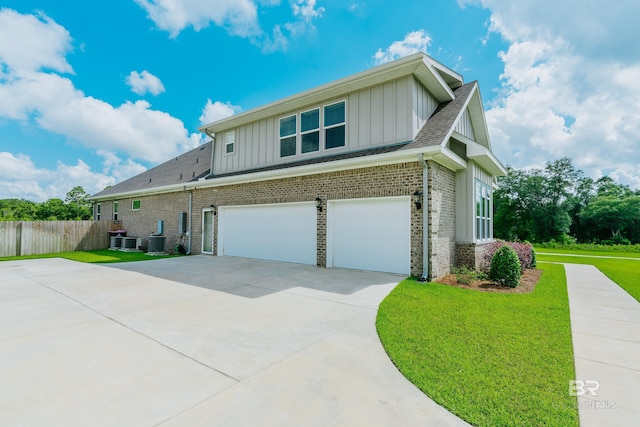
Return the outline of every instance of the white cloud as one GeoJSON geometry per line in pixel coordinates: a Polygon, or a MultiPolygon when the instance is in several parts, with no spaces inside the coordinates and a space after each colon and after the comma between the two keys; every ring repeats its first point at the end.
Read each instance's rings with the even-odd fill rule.
{"type": "MultiPolygon", "coordinates": [[[[249,0],[136,0],[134,1],[146,10],[149,18],[155,23],[157,27],[170,33],[171,37],[175,37],[188,26],[192,26],[196,32],[208,26],[212,22],[217,25],[226,28],[230,34],[245,37],[253,36],[260,33],[257,17],[257,8],[254,2],[249,0]]],[[[269,4],[273,4],[272,0],[269,4]]]]}
{"type": "Polygon", "coordinates": [[[67,61],[65,55],[72,50],[70,35],[68,31],[43,14],[33,15],[22,15],[11,9],[0,8],[0,64],[5,64],[12,72],[20,74],[45,69],[49,69],[63,73],[72,73],[73,69],[67,61]]]}
{"type": "Polygon", "coordinates": [[[92,194],[102,190],[105,186],[115,184],[115,178],[104,174],[92,172],[87,164],[79,159],[75,165],[67,165],[61,162],[57,162],[57,166],[54,170],[39,168],[35,165],[29,156],[22,154],[14,154],[7,152],[0,152],[0,193],[6,198],[24,198],[36,201],[43,201],[53,198],[63,199],[67,192],[75,186],[80,185],[88,192],[92,194]]]}
{"type": "Polygon", "coordinates": [[[126,77],[126,82],[134,93],[142,96],[149,92],[154,96],[164,92],[165,90],[164,86],[159,78],[145,70],[141,72],[133,71],[126,77]]]}
{"type": "MultiPolygon", "coordinates": [[[[73,72],[64,55],[69,52],[71,39],[67,31],[45,15],[22,15],[8,9],[0,9],[0,69],[2,73],[0,81],[0,119],[17,120],[63,136],[96,152],[104,158],[103,172],[95,172],[81,159],[74,166],[58,162],[55,170],[38,168],[26,154],[0,153],[0,194],[39,200],[63,196],[75,185],[83,185],[86,191],[93,193],[145,170],[143,166],[129,157],[157,163],[196,147],[204,140],[198,133],[189,134],[182,121],[164,112],[152,109],[147,101],[128,102],[115,106],[85,94],[76,88],[71,80],[58,73],[73,72]],[[13,40],[13,45],[5,40],[13,40]]],[[[157,93],[162,86],[161,82],[144,70],[139,76],[142,81],[131,81],[131,87],[157,93]]]]}
{"type": "MultiPolygon", "coordinates": [[[[5,44],[0,44],[0,70],[5,64],[8,69],[0,85],[0,117],[34,123],[45,130],[63,135],[91,149],[124,153],[135,158],[156,163],[195,147],[202,142],[202,137],[197,133],[189,134],[182,121],[164,112],[152,109],[147,101],[127,102],[119,106],[115,106],[90,96],[75,88],[71,80],[53,72],[40,71],[41,67],[61,71],[70,70],[61,46],[67,46],[70,39],[67,31],[45,16],[21,15],[7,9],[2,9],[0,16],[9,16],[13,22],[24,23],[20,26],[7,28],[0,25],[0,40],[18,40],[31,39],[49,46],[50,51],[37,51],[22,56],[14,52],[14,48],[5,44]],[[54,43],[48,40],[61,33],[60,40],[54,43]]],[[[157,84],[143,72],[141,76],[145,79],[148,90],[158,90],[157,84]]]]}
{"type": "Polygon", "coordinates": [[[476,2],[492,11],[491,28],[509,44],[509,48],[499,56],[505,65],[499,92],[487,111],[487,119],[495,151],[500,159],[516,167],[542,166],[546,162],[565,156],[572,158],[574,165],[595,178],[609,174],[624,183],[640,189],[640,178],[637,163],[640,158],[640,147],[637,143],[640,132],[640,84],[637,77],[640,73],[640,48],[629,41],[629,27],[636,28],[632,22],[640,13],[640,2],[624,1],[613,4],[589,0],[578,8],[566,2],[524,0],[516,3],[504,0],[483,0],[476,2]]]}
{"type": "Polygon", "coordinates": [[[294,17],[304,20],[304,21],[309,22],[314,19],[321,17],[326,10],[322,7],[316,7],[316,0],[290,0],[290,4],[293,12],[294,17]]]}
{"type": "Polygon", "coordinates": [[[316,5],[316,0],[289,0],[292,17],[291,21],[274,25],[270,34],[262,29],[259,21],[258,7],[270,8],[280,5],[280,0],[136,0],[134,1],[147,11],[148,16],[159,29],[167,31],[173,39],[178,36],[180,32],[190,26],[196,31],[203,29],[212,23],[226,29],[229,34],[246,38],[253,44],[261,48],[262,53],[268,53],[286,50],[289,44],[289,38],[295,38],[316,30],[313,21],[323,16],[325,9],[316,5]]]}
{"type": "Polygon", "coordinates": [[[202,125],[209,124],[218,121],[236,114],[242,111],[241,107],[233,105],[229,102],[225,103],[218,101],[212,102],[209,98],[206,104],[203,109],[199,120],[202,125]]]}
{"type": "Polygon", "coordinates": [[[373,58],[375,65],[379,65],[419,52],[427,52],[427,49],[432,40],[428,33],[424,30],[417,30],[407,34],[403,40],[399,41],[395,41],[388,47],[384,49],[380,49],[374,54],[373,58]]]}

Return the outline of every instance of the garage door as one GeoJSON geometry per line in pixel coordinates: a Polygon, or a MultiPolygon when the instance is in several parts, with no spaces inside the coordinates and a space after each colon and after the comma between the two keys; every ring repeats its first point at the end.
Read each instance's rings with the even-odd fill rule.
{"type": "Polygon", "coordinates": [[[218,230],[218,254],[227,255],[316,265],[317,235],[317,214],[314,202],[302,203],[225,207],[219,207],[218,230]]]}
{"type": "Polygon", "coordinates": [[[410,220],[411,206],[409,197],[392,197],[386,198],[328,201],[327,236],[327,266],[409,274],[410,270],[410,220]]]}

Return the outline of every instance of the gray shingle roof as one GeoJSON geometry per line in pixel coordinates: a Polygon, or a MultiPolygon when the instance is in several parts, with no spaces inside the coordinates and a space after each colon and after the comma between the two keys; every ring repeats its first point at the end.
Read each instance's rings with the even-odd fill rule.
{"type": "Polygon", "coordinates": [[[441,103],[419,132],[413,142],[405,147],[407,149],[442,145],[450,131],[455,124],[456,120],[477,83],[478,82],[474,81],[461,86],[454,90],[455,99],[446,103],[441,103]]]}
{"type": "Polygon", "coordinates": [[[139,190],[143,190],[175,184],[185,183],[195,181],[209,174],[210,170],[211,158],[212,141],[208,141],[200,146],[146,171],[140,174],[115,185],[95,194],[90,197],[99,197],[139,190]]]}
{"type": "MultiPolygon", "coordinates": [[[[456,98],[452,101],[440,104],[418,133],[415,139],[411,142],[328,156],[263,167],[211,176],[207,178],[213,180],[218,178],[317,164],[359,157],[372,156],[411,149],[442,145],[446,143],[446,139],[477,84],[476,82],[471,82],[454,89],[456,98]]],[[[210,174],[212,140],[201,146],[94,195],[91,197],[100,197],[135,191],[142,191],[170,185],[191,182],[210,174]]]]}

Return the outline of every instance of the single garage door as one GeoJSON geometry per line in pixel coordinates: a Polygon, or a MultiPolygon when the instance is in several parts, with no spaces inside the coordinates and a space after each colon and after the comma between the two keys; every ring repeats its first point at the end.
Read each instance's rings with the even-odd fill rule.
{"type": "Polygon", "coordinates": [[[218,230],[218,254],[226,255],[316,265],[317,235],[317,214],[314,202],[299,203],[224,207],[219,207],[218,230]]]}
{"type": "Polygon", "coordinates": [[[327,266],[407,274],[410,274],[410,228],[411,202],[409,197],[390,197],[386,198],[328,201],[327,236],[327,266]]]}

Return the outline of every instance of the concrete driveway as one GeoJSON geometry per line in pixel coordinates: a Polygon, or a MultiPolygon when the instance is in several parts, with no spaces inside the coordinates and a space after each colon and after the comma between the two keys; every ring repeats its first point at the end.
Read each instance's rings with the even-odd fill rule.
{"type": "Polygon", "coordinates": [[[77,263],[60,258],[0,263],[0,425],[236,426],[363,425],[466,425],[422,394],[397,371],[384,352],[375,330],[375,315],[380,302],[402,277],[396,275],[353,271],[226,257],[195,256],[106,266],[77,263]]]}

